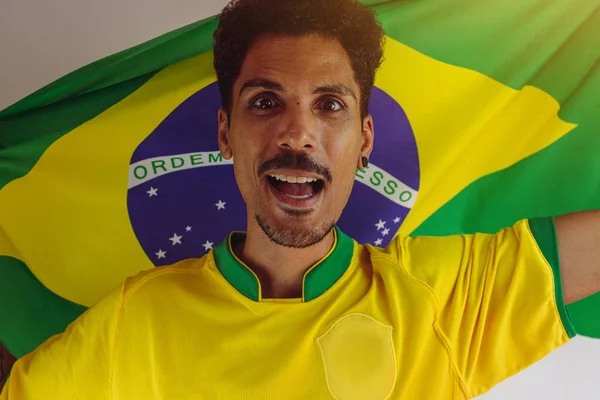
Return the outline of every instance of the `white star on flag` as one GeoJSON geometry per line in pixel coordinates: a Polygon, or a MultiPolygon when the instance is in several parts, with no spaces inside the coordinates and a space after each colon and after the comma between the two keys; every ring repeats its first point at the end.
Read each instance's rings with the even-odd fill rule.
{"type": "Polygon", "coordinates": [[[386,228],[386,229],[383,230],[382,235],[385,236],[389,234],[390,230],[386,228]]]}
{"type": "Polygon", "coordinates": [[[375,246],[381,246],[383,240],[380,238],[378,238],[374,243],[375,246]]]}
{"type": "Polygon", "coordinates": [[[384,229],[386,221],[382,221],[381,218],[378,223],[374,225],[376,226],[378,231],[381,229],[384,229]]]}
{"type": "Polygon", "coordinates": [[[205,251],[208,251],[213,248],[214,243],[207,240],[205,244],[203,244],[205,251]]]}
{"type": "Polygon", "coordinates": [[[185,232],[189,232],[193,229],[192,228],[191,226],[186,226],[185,230],[187,231],[185,232]]]}
{"type": "Polygon", "coordinates": [[[401,218],[400,217],[396,217],[393,221],[395,222],[393,223],[397,223],[396,224],[400,222],[401,218]]]}
{"type": "Polygon", "coordinates": [[[174,247],[177,244],[182,244],[181,241],[182,236],[178,236],[175,232],[174,235],[171,239],[170,237],[169,240],[171,240],[174,247]]]}
{"type": "Polygon", "coordinates": [[[160,249],[157,253],[154,253],[157,255],[158,259],[165,258],[167,252],[160,249]]]}
{"type": "Polygon", "coordinates": [[[149,197],[156,196],[157,196],[157,194],[158,188],[155,188],[151,187],[146,193],[150,194],[149,195],[149,197]]]}
{"type": "Polygon", "coordinates": [[[227,203],[222,201],[222,200],[218,200],[220,201],[214,205],[217,206],[218,210],[225,209],[225,205],[227,203]]]}

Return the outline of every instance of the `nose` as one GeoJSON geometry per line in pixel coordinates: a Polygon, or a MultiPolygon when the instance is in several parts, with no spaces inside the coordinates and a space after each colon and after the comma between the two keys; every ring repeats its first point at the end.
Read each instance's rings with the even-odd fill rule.
{"type": "Polygon", "coordinates": [[[317,147],[317,129],[318,124],[315,116],[310,108],[306,109],[300,104],[294,104],[285,111],[282,125],[277,138],[277,146],[282,149],[286,150],[307,151],[314,151],[317,147]]]}

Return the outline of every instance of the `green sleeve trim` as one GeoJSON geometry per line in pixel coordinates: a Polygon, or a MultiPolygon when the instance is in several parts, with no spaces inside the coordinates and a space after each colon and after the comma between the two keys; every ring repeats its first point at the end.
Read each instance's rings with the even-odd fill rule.
{"type": "Polygon", "coordinates": [[[550,265],[553,273],[554,278],[555,296],[558,308],[563,325],[570,339],[577,336],[565,303],[562,286],[562,280],[560,270],[560,262],[555,222],[553,217],[539,218],[529,219],[529,226],[534,237],[538,245],[544,256],[550,265]]]}

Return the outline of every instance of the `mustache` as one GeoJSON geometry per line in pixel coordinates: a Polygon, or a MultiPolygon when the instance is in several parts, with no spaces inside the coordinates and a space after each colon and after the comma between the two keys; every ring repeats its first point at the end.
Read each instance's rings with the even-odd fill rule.
{"type": "Polygon", "coordinates": [[[309,173],[313,173],[323,177],[329,184],[332,180],[332,177],[330,169],[323,165],[317,163],[306,154],[287,150],[278,154],[275,158],[266,161],[259,167],[257,175],[262,176],[265,172],[285,168],[301,170],[309,173]]]}

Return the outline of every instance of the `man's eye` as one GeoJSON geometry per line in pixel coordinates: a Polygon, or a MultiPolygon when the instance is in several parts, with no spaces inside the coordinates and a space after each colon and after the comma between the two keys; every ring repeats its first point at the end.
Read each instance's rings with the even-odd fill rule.
{"type": "Polygon", "coordinates": [[[342,104],[338,101],[334,100],[324,100],[321,104],[322,109],[329,112],[335,112],[340,111],[344,108],[342,104]]]}
{"type": "Polygon", "coordinates": [[[276,106],[276,102],[273,100],[269,98],[259,98],[254,101],[253,100],[252,106],[259,109],[264,110],[272,108],[276,106]]]}

